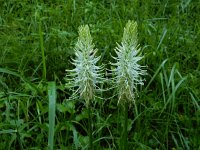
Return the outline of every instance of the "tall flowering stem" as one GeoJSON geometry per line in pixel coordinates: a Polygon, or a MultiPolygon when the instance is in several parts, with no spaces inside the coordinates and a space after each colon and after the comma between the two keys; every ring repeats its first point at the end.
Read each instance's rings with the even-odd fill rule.
{"type": "Polygon", "coordinates": [[[92,99],[94,99],[95,95],[95,91],[99,89],[97,85],[103,82],[103,79],[101,71],[102,71],[102,67],[101,66],[97,66],[97,62],[99,61],[100,57],[96,57],[95,55],[97,51],[94,47],[88,24],[84,26],[80,26],[79,29],[79,35],[78,40],[75,46],[75,52],[76,58],[72,60],[74,61],[71,63],[76,67],[72,70],[65,70],[71,73],[70,75],[66,75],[71,77],[71,79],[68,79],[68,83],[70,83],[70,86],[76,89],[74,92],[74,95],[79,96],[83,99],[85,100],[87,109],[88,109],[88,127],[89,141],[90,141],[89,145],[90,149],[93,149],[92,126],[92,115],[91,108],[90,104],[92,99]]]}
{"type": "Polygon", "coordinates": [[[129,104],[133,102],[135,107],[136,115],[137,113],[137,108],[135,102],[135,95],[137,95],[137,85],[143,85],[143,80],[141,77],[146,74],[146,70],[144,70],[144,66],[139,65],[138,62],[144,57],[140,55],[140,50],[137,35],[138,37],[137,28],[137,23],[133,21],[128,21],[128,22],[125,27],[121,44],[118,44],[115,50],[117,57],[113,57],[116,61],[117,62],[112,64],[116,67],[115,68],[113,72],[115,75],[114,81],[116,84],[118,91],[119,95],[118,96],[118,104],[122,104],[124,111],[124,127],[122,135],[122,141],[121,149],[125,149],[124,150],[128,149],[127,132],[128,108],[129,104]]]}

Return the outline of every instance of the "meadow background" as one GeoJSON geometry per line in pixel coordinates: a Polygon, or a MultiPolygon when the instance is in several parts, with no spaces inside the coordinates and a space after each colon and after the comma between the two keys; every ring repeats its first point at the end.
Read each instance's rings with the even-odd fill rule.
{"type": "MultiPolygon", "coordinates": [[[[138,87],[138,96],[136,102],[139,114],[134,113],[134,107],[129,107],[128,120],[128,139],[129,149],[151,149],[196,150],[200,149],[200,39],[200,0],[54,0],[50,1],[40,0],[0,0],[0,7],[0,115],[0,149],[47,149],[50,138],[49,127],[54,134],[54,149],[87,149],[88,145],[87,122],[88,117],[83,99],[69,100],[72,91],[66,88],[65,69],[71,69],[75,66],[70,63],[74,55],[74,47],[78,37],[78,26],[88,24],[96,47],[101,58],[98,64],[105,64],[105,77],[109,79],[113,76],[107,76],[107,70],[112,69],[109,62],[115,62],[111,55],[115,55],[114,50],[117,42],[121,42],[124,27],[128,20],[135,20],[138,24],[138,37],[144,58],[140,63],[148,66],[145,84],[143,87],[138,87]],[[56,90],[57,95],[56,104],[49,103],[48,90],[56,90]],[[48,81],[56,81],[56,86],[48,85],[48,81]],[[48,122],[55,119],[55,128],[48,122]],[[55,115],[52,110],[56,106],[55,115]]],[[[96,99],[92,102],[94,149],[118,149],[120,144],[120,132],[122,128],[121,119],[122,121],[121,108],[117,104],[117,97],[113,95],[118,92],[114,89],[99,94],[103,99],[96,99]]],[[[106,89],[110,87],[109,83],[100,85],[106,89]]]]}

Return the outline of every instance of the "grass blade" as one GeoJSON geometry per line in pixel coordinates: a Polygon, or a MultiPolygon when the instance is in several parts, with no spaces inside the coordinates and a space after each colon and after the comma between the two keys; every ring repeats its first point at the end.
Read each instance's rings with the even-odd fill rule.
{"type": "Polygon", "coordinates": [[[42,22],[40,16],[39,17],[39,30],[40,44],[41,51],[42,57],[43,71],[43,79],[46,80],[46,62],[44,48],[44,42],[42,28],[42,22]]]}
{"type": "Polygon", "coordinates": [[[165,64],[168,60],[169,59],[165,59],[159,67],[155,72],[155,73],[149,82],[144,90],[146,92],[150,85],[153,81],[160,71],[161,69],[165,64]]]}
{"type": "Polygon", "coordinates": [[[53,150],[54,142],[54,135],[55,119],[55,114],[56,98],[56,86],[55,82],[49,82],[48,85],[48,90],[49,106],[49,129],[48,142],[48,146],[50,150],[53,150]]]}

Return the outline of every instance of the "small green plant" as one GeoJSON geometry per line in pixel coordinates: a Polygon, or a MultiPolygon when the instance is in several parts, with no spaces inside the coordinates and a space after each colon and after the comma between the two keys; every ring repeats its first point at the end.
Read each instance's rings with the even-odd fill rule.
{"type": "Polygon", "coordinates": [[[127,129],[128,109],[128,105],[133,102],[135,107],[136,114],[137,116],[137,107],[135,103],[135,96],[137,93],[137,85],[143,85],[143,79],[140,77],[146,74],[146,70],[143,70],[144,66],[139,65],[138,63],[143,57],[138,55],[140,55],[140,49],[138,44],[137,33],[137,23],[133,21],[128,21],[124,29],[124,31],[122,41],[120,46],[118,43],[118,47],[115,50],[117,57],[114,58],[117,62],[112,65],[116,66],[113,73],[115,74],[114,82],[116,85],[119,95],[118,104],[122,104],[124,111],[124,127],[122,135],[122,141],[121,149],[126,150],[128,149],[127,136],[127,129]]]}
{"type": "Polygon", "coordinates": [[[98,50],[94,49],[94,44],[92,43],[92,39],[88,25],[84,25],[86,26],[80,26],[79,29],[79,37],[75,47],[75,52],[76,58],[74,59],[72,64],[76,67],[72,70],[65,70],[71,72],[70,77],[71,75],[72,79],[67,81],[71,82],[71,87],[78,87],[78,88],[74,93],[75,95],[79,94],[78,95],[85,100],[86,106],[88,110],[88,116],[89,118],[88,123],[89,145],[89,149],[93,149],[92,127],[92,118],[91,113],[92,115],[91,108],[91,100],[93,100],[95,96],[95,90],[99,88],[98,87],[97,84],[103,82],[102,74],[101,73],[102,67],[97,66],[96,64],[100,58],[101,57],[95,57],[95,55],[97,51],[98,50]]]}

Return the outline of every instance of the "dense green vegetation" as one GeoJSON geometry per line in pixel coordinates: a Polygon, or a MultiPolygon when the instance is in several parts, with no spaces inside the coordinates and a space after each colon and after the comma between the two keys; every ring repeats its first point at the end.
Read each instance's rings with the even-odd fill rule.
{"type": "MultiPolygon", "coordinates": [[[[128,20],[135,20],[138,24],[138,36],[141,50],[145,57],[139,63],[148,66],[145,84],[138,88],[138,98],[136,96],[137,114],[133,105],[128,108],[128,149],[157,149],[196,150],[200,149],[200,45],[200,1],[196,0],[92,0],[68,0],[46,1],[9,0],[0,2],[0,101],[0,149],[46,149],[52,144],[55,149],[88,149],[89,142],[88,129],[88,115],[84,100],[78,98],[74,100],[69,99],[73,92],[65,86],[66,82],[65,76],[68,72],[64,70],[75,67],[70,63],[74,57],[74,47],[78,37],[78,27],[85,24],[89,25],[94,44],[98,50],[97,55],[102,57],[98,63],[105,65],[105,77],[108,79],[112,78],[110,62],[116,62],[112,57],[116,55],[114,49],[121,41],[124,27],[128,20]],[[54,114],[55,100],[56,98],[56,114],[54,114]],[[52,137],[54,134],[54,142],[52,137]]],[[[112,85],[108,82],[99,86],[107,90],[96,94],[103,99],[97,98],[91,103],[93,138],[93,149],[119,149],[121,141],[122,122],[123,118],[121,105],[117,105],[117,89],[109,89],[112,85]]]]}

